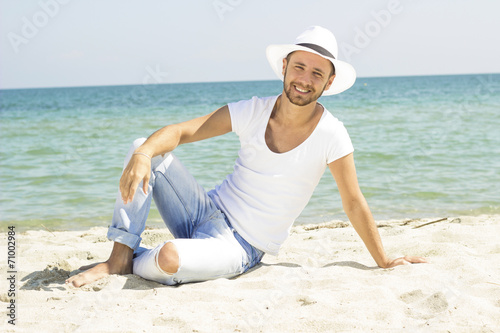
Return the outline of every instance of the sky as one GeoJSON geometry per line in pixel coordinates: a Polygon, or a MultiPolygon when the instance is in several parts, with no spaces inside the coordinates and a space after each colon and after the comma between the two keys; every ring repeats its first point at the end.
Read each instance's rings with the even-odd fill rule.
{"type": "Polygon", "coordinates": [[[500,73],[500,0],[362,0],[350,1],[328,0],[200,0],[186,1],[144,0],[140,1],[122,0],[0,0],[0,89],[47,87],[90,86],[193,82],[268,80],[276,79],[266,59],[265,50],[269,44],[291,44],[300,33],[310,26],[319,25],[331,30],[336,37],[339,47],[339,59],[352,63],[359,77],[490,73],[500,73]]]}

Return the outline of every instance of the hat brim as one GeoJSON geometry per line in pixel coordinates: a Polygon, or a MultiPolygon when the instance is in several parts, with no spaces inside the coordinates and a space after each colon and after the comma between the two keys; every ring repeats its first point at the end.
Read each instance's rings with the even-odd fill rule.
{"type": "Polygon", "coordinates": [[[333,83],[328,90],[325,90],[322,95],[323,96],[338,94],[350,88],[354,83],[356,79],[356,73],[353,67],[348,63],[329,57],[323,55],[310,48],[299,45],[291,44],[287,44],[283,45],[269,45],[266,50],[266,55],[271,67],[277,76],[283,81],[284,79],[282,72],[283,66],[283,59],[292,52],[297,51],[304,51],[316,54],[332,62],[335,68],[335,73],[336,75],[333,83]]]}

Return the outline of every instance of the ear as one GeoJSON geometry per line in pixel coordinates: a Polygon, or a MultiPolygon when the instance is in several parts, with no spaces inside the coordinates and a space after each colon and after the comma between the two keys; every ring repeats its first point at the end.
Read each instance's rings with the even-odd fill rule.
{"type": "Polygon", "coordinates": [[[287,61],[286,57],[282,59],[284,60],[283,61],[282,74],[285,75],[287,63],[287,61]]]}
{"type": "Polygon", "coordinates": [[[328,90],[331,86],[336,76],[335,74],[333,75],[329,78],[326,87],[325,85],[325,90],[328,90]]]}

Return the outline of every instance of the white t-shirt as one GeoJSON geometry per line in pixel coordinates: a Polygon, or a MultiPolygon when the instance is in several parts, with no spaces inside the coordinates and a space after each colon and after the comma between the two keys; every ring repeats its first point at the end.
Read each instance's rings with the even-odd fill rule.
{"type": "Polygon", "coordinates": [[[280,247],[287,237],[293,223],[305,207],[324,172],[328,164],[354,151],[348,134],[343,124],[325,109],[318,124],[310,136],[296,148],[284,153],[275,153],[270,150],[265,141],[265,133],[271,113],[278,96],[263,98],[253,97],[252,99],[228,104],[233,131],[239,136],[241,147],[233,171],[222,183],[209,193],[211,197],[225,214],[236,231],[250,244],[267,253],[276,255],[280,247]]]}

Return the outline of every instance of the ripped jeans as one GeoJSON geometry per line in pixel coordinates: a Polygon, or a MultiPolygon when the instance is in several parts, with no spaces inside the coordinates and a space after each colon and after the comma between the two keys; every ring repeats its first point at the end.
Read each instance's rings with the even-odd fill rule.
{"type": "MultiPolygon", "coordinates": [[[[147,279],[168,285],[209,280],[219,278],[228,278],[240,275],[260,262],[264,253],[248,243],[234,230],[224,214],[176,157],[171,152],[162,156],[152,158],[152,170],[147,194],[143,193],[142,182],[138,187],[132,202],[124,205],[119,192],[116,201],[112,222],[107,235],[110,240],[124,244],[134,250],[133,273],[147,279]],[[140,248],[141,235],[144,230],[152,199],[153,199],[166,225],[175,239],[168,241],[174,244],[179,254],[179,270],[172,275],[159,268],[157,255],[166,242],[153,249],[140,248]]],[[[124,167],[127,165],[135,149],[144,143],[145,139],[136,139],[130,149],[125,160],[124,167]]]]}

